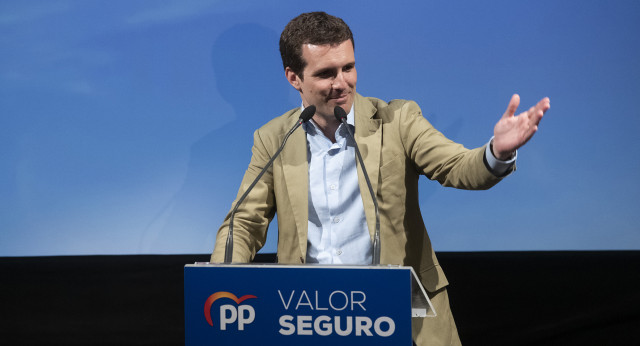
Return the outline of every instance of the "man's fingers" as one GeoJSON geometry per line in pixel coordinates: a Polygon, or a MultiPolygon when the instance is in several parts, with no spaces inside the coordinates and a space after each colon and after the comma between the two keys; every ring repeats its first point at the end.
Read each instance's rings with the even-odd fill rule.
{"type": "Polygon", "coordinates": [[[535,107],[534,107],[529,111],[530,113],[529,115],[530,121],[536,125],[538,125],[542,118],[544,114],[550,107],[550,99],[548,98],[544,98],[538,102],[535,107]]]}
{"type": "Polygon", "coordinates": [[[537,105],[532,107],[526,111],[520,114],[519,116],[524,116],[528,119],[530,123],[535,123],[536,121],[537,116],[539,112],[538,111],[537,105]]]}
{"type": "Polygon", "coordinates": [[[545,112],[550,108],[550,99],[547,97],[546,97],[539,101],[537,106],[545,112]]]}
{"type": "Polygon", "coordinates": [[[514,94],[511,99],[507,108],[504,114],[503,113],[503,118],[506,118],[513,117],[518,107],[520,102],[520,98],[518,94],[514,94]]]}

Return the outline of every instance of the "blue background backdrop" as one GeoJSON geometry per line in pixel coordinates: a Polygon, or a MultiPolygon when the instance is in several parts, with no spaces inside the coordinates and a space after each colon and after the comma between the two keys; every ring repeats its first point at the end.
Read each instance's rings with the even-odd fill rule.
{"type": "MultiPolygon", "coordinates": [[[[303,11],[322,10],[344,18],[355,34],[359,93],[388,100],[398,98],[417,100],[428,119],[448,137],[470,148],[486,144],[512,93],[521,94],[523,110],[548,95],[552,105],[533,141],[519,152],[518,171],[490,191],[475,192],[446,189],[424,178],[420,191],[422,212],[437,251],[640,249],[640,106],[640,2],[636,1],[402,1],[66,1],[4,1],[0,6],[0,256],[83,254],[206,253],[212,250],[217,228],[228,211],[249,160],[253,129],[301,103],[298,94],[285,81],[277,46],[279,34],[288,21],[303,11]]],[[[274,252],[278,229],[273,224],[263,252],[274,252]]]]}

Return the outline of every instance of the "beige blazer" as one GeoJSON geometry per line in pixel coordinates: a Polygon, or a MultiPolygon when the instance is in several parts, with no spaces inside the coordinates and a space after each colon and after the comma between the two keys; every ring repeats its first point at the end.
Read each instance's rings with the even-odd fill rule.
{"type": "MultiPolygon", "coordinates": [[[[419,176],[423,175],[446,186],[467,189],[486,189],[497,183],[501,178],[494,176],[483,163],[485,147],[469,150],[447,139],[424,118],[418,105],[413,101],[395,100],[387,103],[378,99],[355,96],[355,136],[377,197],[380,210],[381,244],[381,263],[413,266],[427,291],[433,292],[447,285],[447,280],[435,256],[419,209],[418,186],[419,176]]],[[[308,202],[308,167],[306,133],[298,129],[290,138],[281,154],[239,208],[234,219],[234,262],[249,262],[265,243],[267,226],[278,211],[278,262],[292,264],[305,262],[307,247],[308,202]]],[[[254,135],[253,155],[238,193],[238,199],[279,147],[285,134],[299,118],[300,109],[296,108],[271,121],[256,131],[254,135]]],[[[359,185],[372,240],[375,227],[375,215],[373,203],[360,166],[358,166],[359,185]]],[[[212,262],[223,262],[228,228],[229,214],[217,233],[212,262]]]]}

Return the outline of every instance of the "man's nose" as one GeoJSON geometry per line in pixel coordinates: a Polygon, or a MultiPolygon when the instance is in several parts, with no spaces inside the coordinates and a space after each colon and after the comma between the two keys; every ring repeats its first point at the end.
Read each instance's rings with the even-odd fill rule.
{"type": "Polygon", "coordinates": [[[332,88],[335,89],[344,89],[346,88],[346,84],[345,77],[343,72],[339,72],[334,79],[332,84],[332,88]]]}

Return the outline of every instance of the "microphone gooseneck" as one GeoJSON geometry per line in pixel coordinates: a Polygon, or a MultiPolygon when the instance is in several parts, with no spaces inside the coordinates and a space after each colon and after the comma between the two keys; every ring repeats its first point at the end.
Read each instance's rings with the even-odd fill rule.
{"type": "Polygon", "coordinates": [[[229,227],[225,249],[224,263],[227,264],[232,263],[233,249],[233,223],[235,214],[238,208],[266,171],[272,165],[274,161],[283,149],[290,135],[303,123],[312,118],[315,113],[316,109],[315,105],[310,105],[303,110],[297,122],[285,136],[281,145],[265,166],[240,198],[236,203],[230,215],[229,227]]]}
{"type": "Polygon", "coordinates": [[[379,209],[376,197],[366,169],[354,136],[346,121],[347,119],[347,113],[339,106],[334,107],[334,115],[338,121],[343,124],[352,140],[353,140],[357,158],[364,175],[366,183],[372,198],[374,205],[376,220],[375,230],[373,242],[373,246],[372,265],[380,265],[380,224],[379,209]]]}

